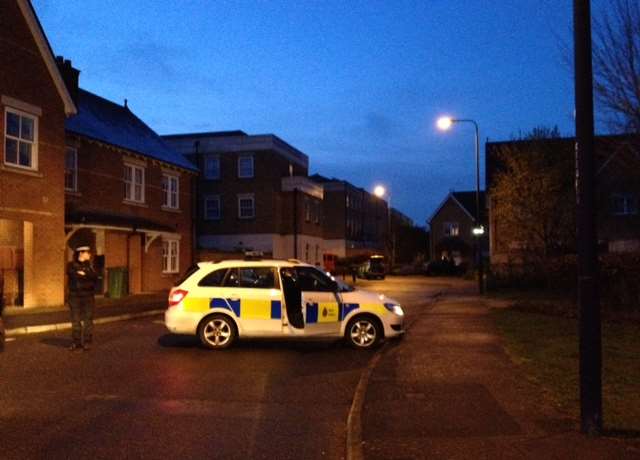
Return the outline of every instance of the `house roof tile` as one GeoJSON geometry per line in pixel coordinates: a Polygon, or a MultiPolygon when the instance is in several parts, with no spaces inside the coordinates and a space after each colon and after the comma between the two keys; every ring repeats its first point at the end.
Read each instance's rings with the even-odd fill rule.
{"type": "Polygon", "coordinates": [[[99,141],[132,151],[136,153],[180,167],[188,170],[197,171],[196,167],[187,159],[167,145],[157,133],[130,111],[128,107],[117,104],[80,88],[77,101],[78,111],[77,115],[67,119],[65,123],[66,130],[99,141]]]}

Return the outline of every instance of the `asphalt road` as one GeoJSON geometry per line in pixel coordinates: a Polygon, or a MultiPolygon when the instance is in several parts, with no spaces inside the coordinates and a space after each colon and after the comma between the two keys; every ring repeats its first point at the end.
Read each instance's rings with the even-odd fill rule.
{"type": "MultiPolygon", "coordinates": [[[[117,458],[271,458],[286,459],[343,458],[345,454],[345,427],[353,395],[362,371],[375,353],[352,350],[339,342],[244,341],[221,353],[202,349],[194,338],[170,335],[166,331],[159,317],[96,326],[94,348],[89,352],[68,352],[68,332],[21,337],[6,344],[6,351],[0,355],[0,459],[59,458],[90,459],[117,458]]],[[[404,304],[409,322],[428,311],[429,298],[448,285],[423,278],[397,278],[379,282],[358,282],[358,287],[386,293],[404,304]]]]}

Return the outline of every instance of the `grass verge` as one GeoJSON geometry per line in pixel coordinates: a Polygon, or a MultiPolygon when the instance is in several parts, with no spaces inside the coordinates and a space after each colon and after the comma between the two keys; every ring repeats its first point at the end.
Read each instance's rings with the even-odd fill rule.
{"type": "MultiPolygon", "coordinates": [[[[492,316],[505,339],[508,353],[515,362],[523,367],[532,380],[542,386],[548,395],[560,408],[576,418],[579,418],[579,389],[578,372],[579,366],[577,320],[505,308],[492,310],[492,316]]],[[[603,401],[604,423],[607,430],[640,433],[640,326],[636,324],[616,323],[603,323],[603,401]]]]}

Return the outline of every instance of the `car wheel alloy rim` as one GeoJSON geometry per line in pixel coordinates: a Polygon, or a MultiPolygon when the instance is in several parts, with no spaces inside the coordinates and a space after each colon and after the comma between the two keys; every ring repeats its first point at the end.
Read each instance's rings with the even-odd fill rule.
{"type": "Polygon", "coordinates": [[[220,319],[214,319],[208,323],[205,327],[204,332],[204,336],[208,343],[212,344],[214,346],[222,346],[226,344],[230,339],[231,335],[231,328],[229,324],[225,321],[220,319]]]}
{"type": "Polygon", "coordinates": [[[352,327],[350,333],[352,341],[357,345],[363,347],[369,346],[372,342],[373,343],[376,337],[376,331],[374,325],[370,322],[365,320],[361,320],[356,322],[352,327]]]}

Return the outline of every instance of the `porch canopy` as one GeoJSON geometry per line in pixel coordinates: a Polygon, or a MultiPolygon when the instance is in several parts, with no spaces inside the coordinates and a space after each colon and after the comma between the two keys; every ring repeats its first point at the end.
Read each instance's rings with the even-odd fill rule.
{"type": "Polygon", "coordinates": [[[76,212],[67,213],[65,217],[66,236],[65,241],[68,246],[72,248],[78,243],[76,240],[81,230],[86,229],[91,230],[95,229],[119,231],[135,233],[140,233],[145,235],[145,252],[147,252],[153,241],[159,237],[163,237],[173,239],[180,239],[180,235],[173,226],[158,223],[151,220],[139,217],[111,214],[106,214],[94,212],[76,212]]]}

